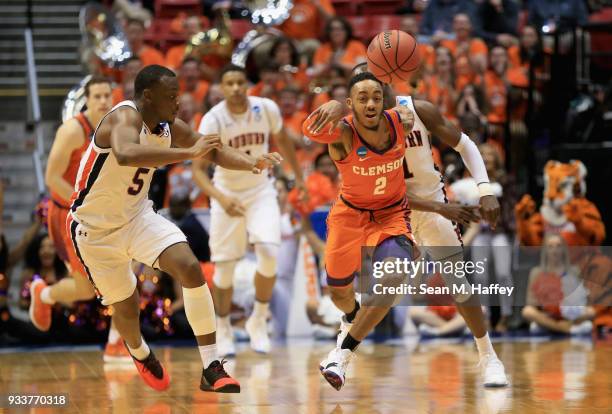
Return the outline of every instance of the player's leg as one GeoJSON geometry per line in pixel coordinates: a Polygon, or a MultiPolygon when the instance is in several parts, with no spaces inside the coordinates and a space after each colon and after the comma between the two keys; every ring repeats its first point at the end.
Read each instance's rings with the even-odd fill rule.
{"type": "Polygon", "coordinates": [[[239,383],[227,374],[217,356],[215,332],[216,330],[214,304],[199,263],[186,241],[184,234],[172,223],[150,210],[136,219],[129,226],[130,233],[129,246],[136,260],[154,268],[158,268],[167,273],[180,282],[182,289],[185,312],[188,321],[195,335],[203,366],[200,388],[205,391],[226,392],[239,392],[240,388],[239,383]]]}
{"type": "Polygon", "coordinates": [[[236,354],[233,336],[230,318],[230,313],[233,294],[233,285],[234,273],[237,262],[246,253],[246,228],[245,219],[240,217],[231,217],[225,211],[214,199],[211,204],[211,218],[209,244],[211,251],[211,259],[215,264],[213,279],[214,288],[213,293],[215,310],[217,319],[216,324],[217,328],[216,337],[219,356],[225,357],[232,356],[236,354]]]}
{"type": "MultiPolygon", "coordinates": [[[[512,248],[506,234],[501,233],[493,236],[492,241],[492,249],[495,268],[495,273],[497,281],[501,287],[510,288],[514,285],[512,278],[511,268],[512,252],[512,248]]],[[[507,324],[512,314],[513,297],[510,295],[501,295],[500,299],[501,311],[501,317],[494,329],[498,332],[503,333],[507,331],[507,324]]]]}
{"type": "Polygon", "coordinates": [[[250,242],[254,243],[256,260],[256,271],[254,279],[255,289],[255,302],[253,312],[245,324],[245,328],[249,334],[251,348],[257,352],[268,353],[271,347],[268,331],[267,319],[269,312],[269,305],[276,280],[277,264],[277,259],[281,238],[280,219],[280,211],[277,200],[277,192],[270,182],[266,188],[256,194],[252,200],[246,200],[246,226],[250,242]]]}

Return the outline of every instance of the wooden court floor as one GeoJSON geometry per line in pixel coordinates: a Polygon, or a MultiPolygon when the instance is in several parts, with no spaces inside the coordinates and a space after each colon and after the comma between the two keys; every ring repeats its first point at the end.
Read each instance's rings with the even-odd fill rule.
{"type": "Polygon", "coordinates": [[[2,413],[139,413],[158,414],[181,413],[277,413],[281,414],[404,413],[612,413],[612,346],[595,344],[588,341],[548,340],[495,343],[495,347],[510,376],[511,386],[505,389],[487,390],[481,387],[476,369],[477,355],[472,343],[431,342],[417,343],[408,340],[390,345],[363,344],[359,349],[346,385],[340,392],[335,391],[321,377],[317,368],[319,361],[331,347],[331,343],[294,342],[276,345],[270,356],[261,356],[243,347],[237,359],[230,361],[227,367],[242,383],[242,394],[220,395],[199,391],[200,361],[196,348],[154,348],[158,357],[164,362],[172,377],[172,385],[166,393],[155,393],[143,384],[132,366],[114,366],[103,363],[101,351],[92,348],[58,351],[0,353],[0,394],[13,393],[41,394],[68,393],[69,407],[62,409],[39,408],[21,409],[0,409],[2,413]]]}

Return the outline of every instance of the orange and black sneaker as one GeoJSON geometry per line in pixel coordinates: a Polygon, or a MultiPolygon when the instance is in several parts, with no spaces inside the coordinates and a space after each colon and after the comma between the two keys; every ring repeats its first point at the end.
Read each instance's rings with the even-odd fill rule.
{"type": "Polygon", "coordinates": [[[31,301],[29,308],[29,314],[32,324],[39,330],[45,332],[49,330],[51,325],[52,309],[50,305],[43,302],[41,296],[42,291],[47,285],[42,279],[36,279],[31,283],[30,288],[31,301]]]}
{"type": "Polygon", "coordinates": [[[226,361],[224,360],[220,361],[214,360],[207,368],[203,369],[201,380],[200,389],[203,391],[208,391],[222,393],[240,393],[240,386],[239,382],[228,375],[223,366],[226,361]]]}
{"type": "Polygon", "coordinates": [[[146,384],[157,391],[163,391],[169,388],[170,382],[170,378],[161,364],[154,354],[152,350],[151,350],[149,355],[142,361],[139,360],[132,356],[132,358],[137,368],[138,372],[146,384]]]}

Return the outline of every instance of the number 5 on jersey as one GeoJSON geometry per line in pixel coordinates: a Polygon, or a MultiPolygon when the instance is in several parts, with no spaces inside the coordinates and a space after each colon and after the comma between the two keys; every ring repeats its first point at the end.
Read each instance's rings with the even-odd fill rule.
{"type": "Polygon", "coordinates": [[[133,185],[129,187],[127,191],[129,195],[135,196],[135,195],[139,194],[142,189],[144,185],[144,180],[140,177],[141,173],[147,175],[150,170],[149,168],[145,168],[141,167],[137,169],[132,181],[133,185]]]}

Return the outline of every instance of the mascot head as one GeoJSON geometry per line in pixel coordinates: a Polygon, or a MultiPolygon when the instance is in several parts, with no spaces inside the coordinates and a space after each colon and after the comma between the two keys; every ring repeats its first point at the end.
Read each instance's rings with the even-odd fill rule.
{"type": "Polygon", "coordinates": [[[586,184],[585,180],[587,173],[585,166],[581,161],[573,160],[568,163],[563,163],[551,160],[546,163],[544,170],[544,179],[545,183],[544,194],[544,204],[560,212],[562,207],[572,199],[576,197],[584,197],[586,192],[586,184]]]}

